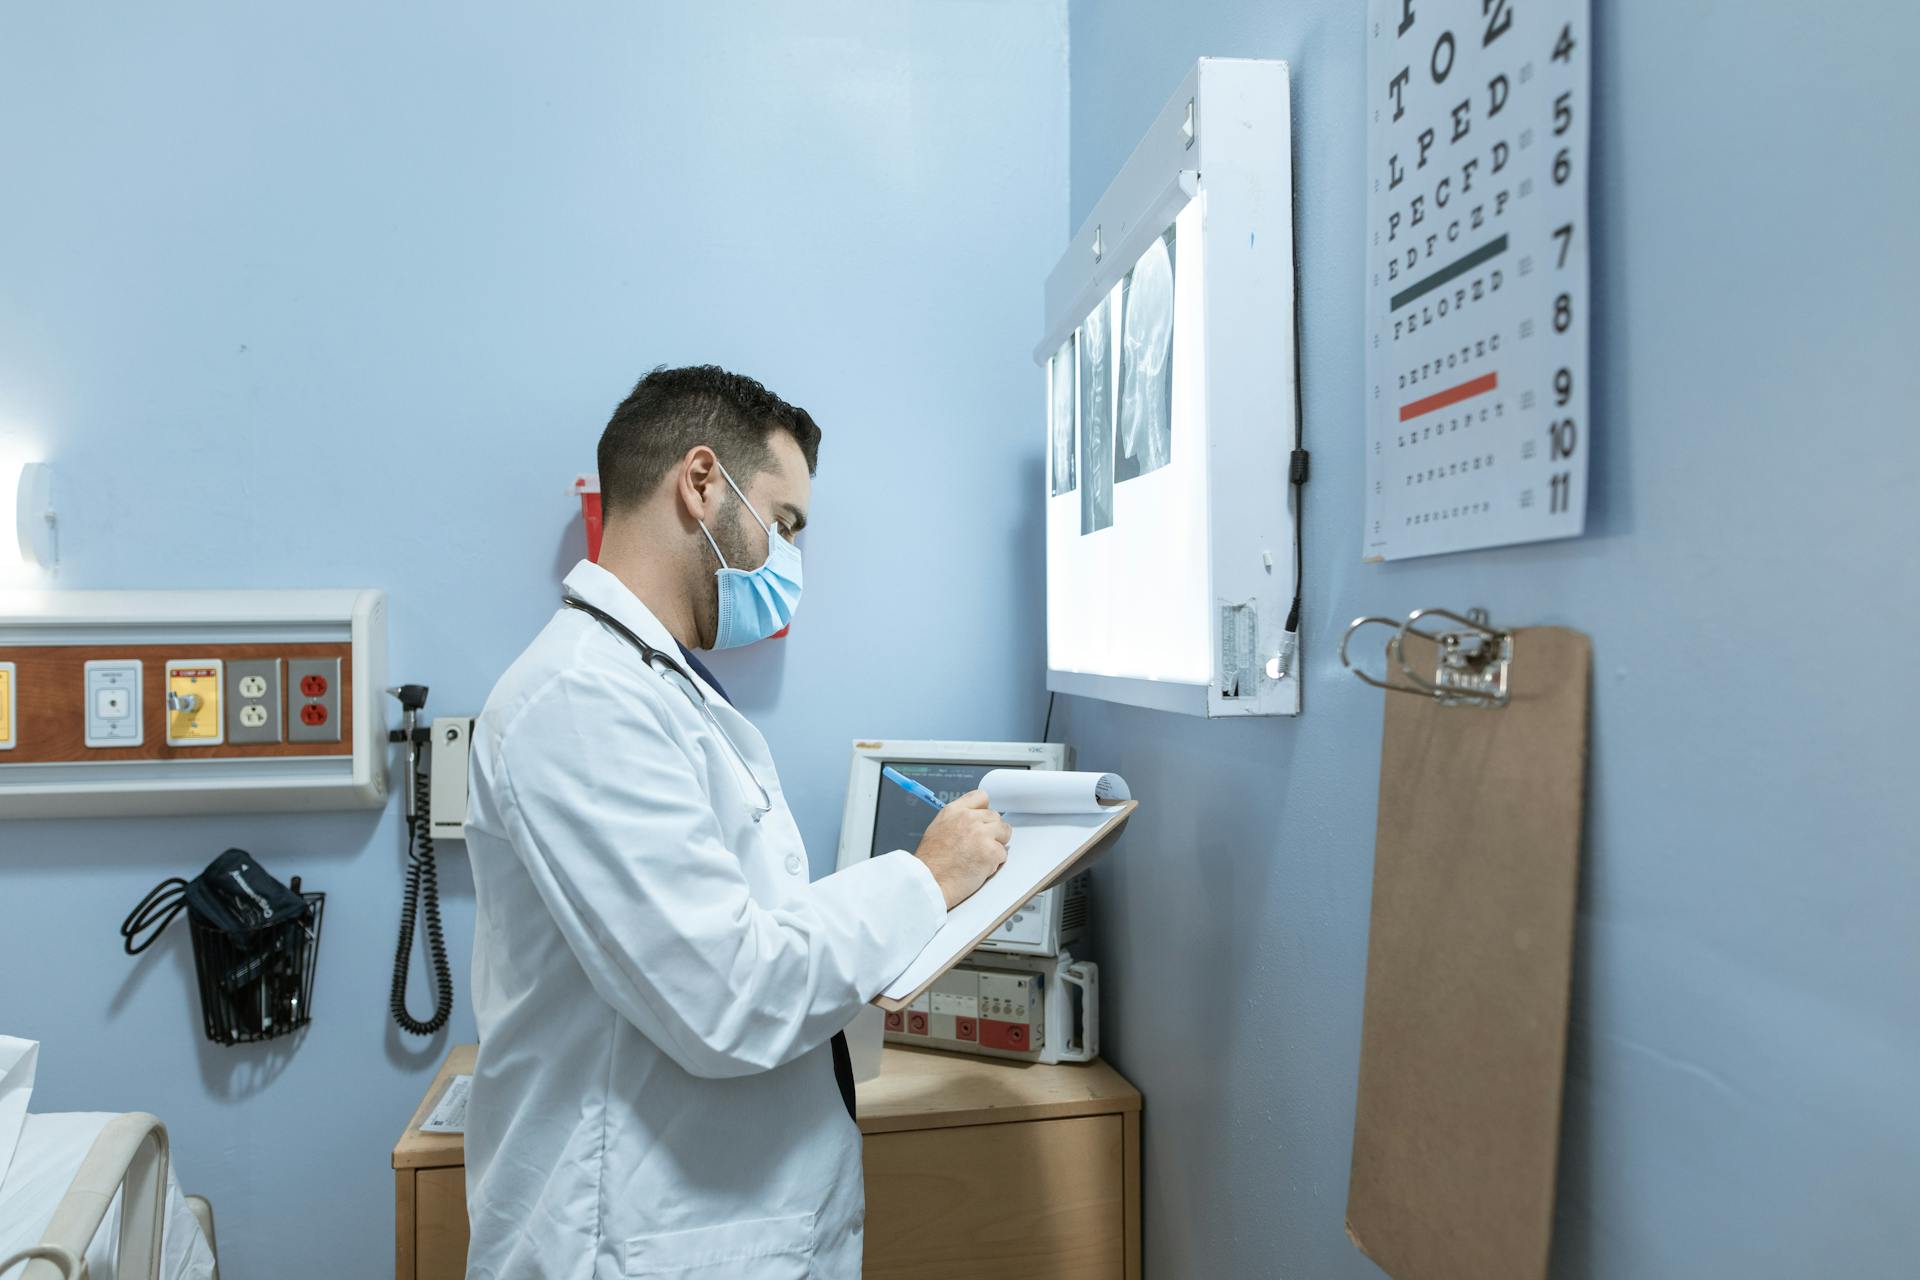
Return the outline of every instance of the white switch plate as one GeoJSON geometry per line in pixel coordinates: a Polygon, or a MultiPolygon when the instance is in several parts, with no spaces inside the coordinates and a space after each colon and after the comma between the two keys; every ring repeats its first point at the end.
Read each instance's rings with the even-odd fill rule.
{"type": "Polygon", "coordinates": [[[143,743],[142,695],[142,665],[139,659],[88,660],[84,665],[85,703],[85,745],[89,748],[114,748],[137,747],[143,743]],[[103,698],[110,705],[104,709],[112,711],[112,705],[119,705],[121,710],[102,716],[103,698]]]}

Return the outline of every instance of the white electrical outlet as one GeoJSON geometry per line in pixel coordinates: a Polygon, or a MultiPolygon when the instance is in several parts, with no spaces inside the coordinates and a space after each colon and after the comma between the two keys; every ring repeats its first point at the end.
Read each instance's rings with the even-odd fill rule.
{"type": "Polygon", "coordinates": [[[281,662],[278,658],[229,660],[225,666],[228,720],[227,739],[233,745],[281,743],[281,662]]]}

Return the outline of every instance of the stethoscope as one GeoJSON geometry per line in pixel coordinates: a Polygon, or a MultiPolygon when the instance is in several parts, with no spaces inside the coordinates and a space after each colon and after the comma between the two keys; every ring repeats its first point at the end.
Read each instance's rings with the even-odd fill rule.
{"type": "Polygon", "coordinates": [[[720,723],[690,672],[673,656],[649,644],[623,623],[604,610],[574,596],[565,595],[562,606],[582,611],[610,628],[634,646],[649,666],[678,687],[701,712],[709,725],[727,745],[738,768],[759,794],[760,804],[749,807],[753,821],[759,823],[773,808],[772,798],[753,770],[744,753],[720,723]]]}

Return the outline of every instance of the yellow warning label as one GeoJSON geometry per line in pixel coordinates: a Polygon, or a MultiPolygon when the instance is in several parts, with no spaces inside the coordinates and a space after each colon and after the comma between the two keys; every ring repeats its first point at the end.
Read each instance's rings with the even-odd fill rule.
{"type": "Polygon", "coordinates": [[[220,669],[216,666],[169,666],[167,670],[167,739],[172,744],[200,742],[217,743],[223,739],[220,705],[220,669]]]}
{"type": "Polygon", "coordinates": [[[10,666],[0,666],[0,748],[7,748],[13,746],[14,732],[14,671],[10,666]]]}

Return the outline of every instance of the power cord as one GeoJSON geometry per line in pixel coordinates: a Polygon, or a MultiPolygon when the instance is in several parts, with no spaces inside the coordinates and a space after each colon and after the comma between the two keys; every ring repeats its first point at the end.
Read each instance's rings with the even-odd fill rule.
{"type": "Polygon", "coordinates": [[[427,686],[408,684],[387,690],[400,701],[403,711],[403,727],[389,732],[389,741],[406,745],[406,775],[411,788],[404,796],[408,866],[390,996],[390,1011],[397,1026],[413,1035],[433,1035],[450,1020],[454,996],[452,979],[444,942],[437,887],[437,870],[431,830],[431,794],[429,773],[422,767],[421,748],[429,746],[429,730],[418,723],[429,693],[427,686]],[[416,918],[424,913],[435,998],[433,1015],[425,1022],[411,1017],[406,1000],[416,918]]]}
{"type": "MultiPolygon", "coordinates": [[[[1288,480],[1294,515],[1294,592],[1284,629],[1280,667],[1283,673],[1292,673],[1297,652],[1302,609],[1304,488],[1309,472],[1309,452],[1303,447],[1294,447],[1289,456],[1288,480]]],[[[1304,400],[1302,386],[1302,369],[1300,305],[1300,264],[1297,252],[1293,258],[1294,397],[1295,401],[1296,446],[1304,444],[1304,400]]]]}
{"type": "Polygon", "coordinates": [[[430,795],[428,778],[417,769],[412,780],[415,801],[413,813],[408,816],[408,868],[389,1005],[395,1022],[406,1032],[422,1036],[437,1033],[450,1019],[455,994],[444,940],[437,887],[437,870],[430,826],[430,795]],[[407,989],[416,918],[424,910],[427,944],[435,989],[434,1011],[429,1021],[412,1018],[407,1006],[407,989]]]}
{"type": "Polygon", "coordinates": [[[1297,637],[1302,607],[1303,550],[1302,545],[1304,488],[1310,466],[1308,450],[1296,448],[1291,452],[1289,462],[1289,482],[1294,512],[1294,592],[1284,631],[1297,637]]]}

